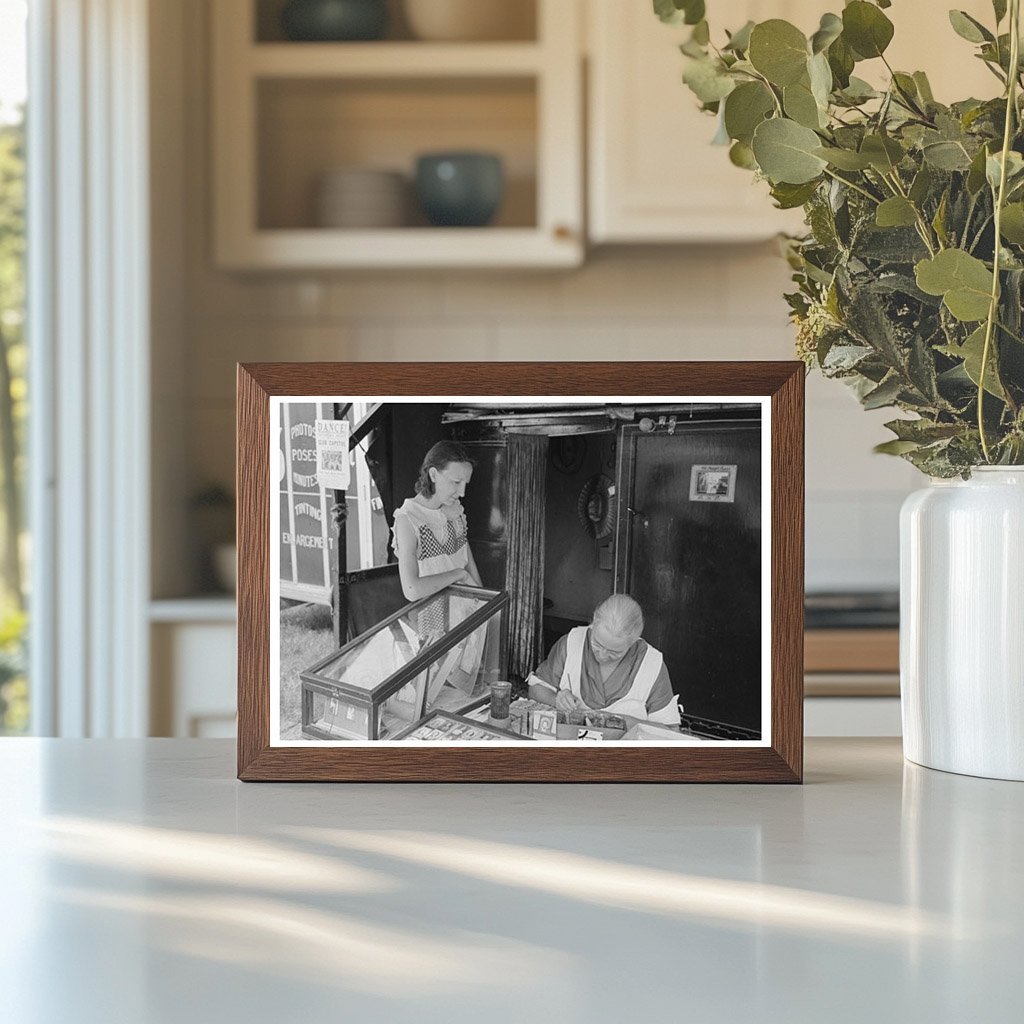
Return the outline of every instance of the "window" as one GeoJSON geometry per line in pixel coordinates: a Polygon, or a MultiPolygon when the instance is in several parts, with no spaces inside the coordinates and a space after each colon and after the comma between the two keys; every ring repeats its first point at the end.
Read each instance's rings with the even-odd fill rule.
{"type": "Polygon", "coordinates": [[[25,320],[25,174],[26,26],[27,5],[25,0],[0,0],[0,574],[0,734],[26,733],[29,723],[26,641],[27,635],[27,562],[29,551],[25,512],[25,455],[27,406],[25,320]]]}

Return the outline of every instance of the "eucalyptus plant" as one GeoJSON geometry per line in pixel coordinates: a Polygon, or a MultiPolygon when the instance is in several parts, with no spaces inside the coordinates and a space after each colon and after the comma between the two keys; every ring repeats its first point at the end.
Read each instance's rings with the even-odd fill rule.
{"type": "Polygon", "coordinates": [[[713,44],[703,0],[653,0],[661,21],[691,25],[683,80],[718,123],[716,142],[729,145],[730,160],[767,181],[779,208],[803,207],[808,232],[785,243],[797,290],[786,296],[797,331],[797,351],[807,365],[850,385],[866,409],[893,407],[911,415],[886,424],[896,437],[876,450],[903,457],[933,477],[967,476],[976,464],[1024,464],[1024,143],[1020,115],[1019,0],[993,0],[993,24],[985,25],[962,11],[949,11],[950,27],[970,45],[998,83],[998,96],[938,103],[923,72],[893,70],[885,56],[895,30],[885,12],[891,0],[851,0],[839,14],[825,13],[810,38],[784,19],[750,22],[713,44]],[[864,61],[880,61],[886,70],[888,88],[877,90],[854,73],[864,61]]]}

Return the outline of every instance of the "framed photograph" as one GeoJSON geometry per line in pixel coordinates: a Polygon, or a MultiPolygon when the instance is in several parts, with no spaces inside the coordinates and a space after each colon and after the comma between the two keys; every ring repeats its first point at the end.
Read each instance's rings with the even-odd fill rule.
{"type": "Polygon", "coordinates": [[[691,468],[690,487],[690,501],[701,501],[733,502],[735,493],[736,465],[695,465],[691,468]]]}
{"type": "Polygon", "coordinates": [[[803,365],[797,362],[681,363],[339,363],[247,364],[238,366],[238,776],[245,781],[363,781],[800,782],[802,776],[803,518],[803,365]]]}

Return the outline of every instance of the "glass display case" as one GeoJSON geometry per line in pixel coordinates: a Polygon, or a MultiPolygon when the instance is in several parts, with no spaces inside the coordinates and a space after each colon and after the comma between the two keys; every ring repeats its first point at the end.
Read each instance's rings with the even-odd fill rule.
{"type": "Polygon", "coordinates": [[[302,673],[302,731],[305,738],[324,740],[372,740],[393,738],[429,712],[439,710],[457,712],[479,702],[488,692],[490,683],[500,678],[504,612],[509,600],[507,593],[455,584],[431,596],[409,604],[302,673]]]}

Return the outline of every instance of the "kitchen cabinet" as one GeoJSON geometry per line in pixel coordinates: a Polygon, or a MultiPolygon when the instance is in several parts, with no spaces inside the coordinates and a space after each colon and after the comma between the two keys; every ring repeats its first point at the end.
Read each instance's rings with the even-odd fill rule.
{"type": "Polygon", "coordinates": [[[198,598],[159,600],[150,604],[150,658],[151,664],[150,735],[197,738],[234,737],[236,720],[236,606],[231,595],[198,598]]]}
{"type": "MultiPolygon", "coordinates": [[[[650,3],[624,3],[620,0],[590,0],[588,70],[588,221],[590,240],[595,243],[628,242],[714,242],[763,240],[783,231],[798,231],[803,223],[799,211],[777,211],[771,202],[766,184],[753,182],[751,174],[729,163],[727,148],[709,144],[716,131],[715,119],[699,111],[695,98],[681,82],[684,61],[677,46],[689,36],[689,26],[665,26],[653,14],[650,3]]],[[[799,11],[820,9],[822,0],[745,0],[718,5],[710,0],[707,13],[715,39],[721,36],[724,28],[737,29],[749,20],[781,16],[803,25],[811,21],[799,11]]]]}
{"type": "MultiPolygon", "coordinates": [[[[684,63],[677,46],[689,36],[689,27],[664,25],[653,15],[650,3],[618,0],[588,0],[588,237],[593,243],[750,241],[803,230],[802,212],[775,210],[765,183],[753,181],[752,174],[730,164],[727,148],[709,145],[717,127],[714,119],[699,111],[696,100],[680,80],[684,63]]],[[[895,68],[927,71],[937,98],[946,102],[968,97],[997,95],[998,83],[973,56],[971,45],[954,34],[945,11],[926,0],[903,0],[885,11],[895,25],[895,37],[887,56],[895,68]]],[[[748,20],[784,18],[811,35],[825,11],[843,7],[820,0],[708,0],[707,9],[713,39],[723,39],[723,29],[736,30],[748,20]]],[[[883,63],[876,60],[858,64],[857,74],[877,85],[888,77],[883,63]]],[[[973,0],[957,5],[987,24],[993,20],[990,0],[973,0]]]]}
{"type": "Polygon", "coordinates": [[[899,636],[897,628],[808,628],[804,633],[805,706],[805,736],[898,736],[902,731],[899,679],[899,636]]]}
{"type": "Polygon", "coordinates": [[[435,43],[400,37],[369,42],[295,42],[281,39],[276,0],[220,0],[212,6],[212,115],[214,251],[218,266],[233,269],[283,269],[288,268],[574,266],[583,257],[581,72],[578,5],[560,0],[516,0],[535,11],[533,38],[503,41],[435,43]],[[494,223],[485,227],[431,227],[413,201],[411,183],[417,157],[425,152],[488,151],[501,156],[505,177],[504,197],[494,223]],[[319,227],[314,196],[326,174],[339,169],[396,172],[404,176],[407,208],[401,227],[351,228],[319,227]]]}

